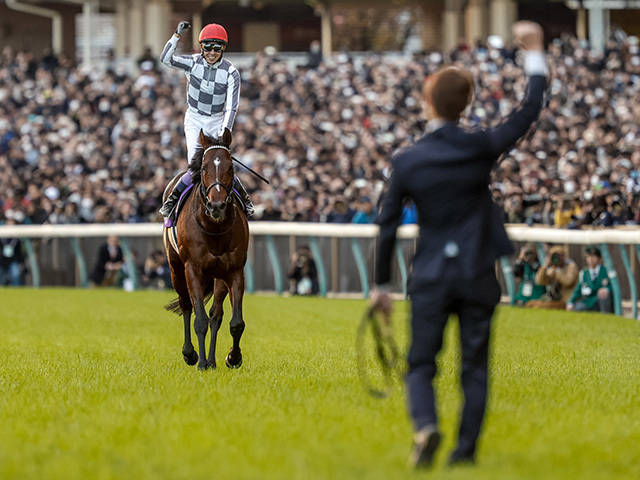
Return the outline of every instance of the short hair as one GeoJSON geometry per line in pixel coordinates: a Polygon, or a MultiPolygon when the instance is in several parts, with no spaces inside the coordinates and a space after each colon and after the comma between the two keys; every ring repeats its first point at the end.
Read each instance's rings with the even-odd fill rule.
{"type": "Polygon", "coordinates": [[[468,71],[452,65],[448,65],[443,67],[437,72],[425,80],[424,91],[425,100],[429,102],[439,116],[447,120],[454,121],[458,119],[471,101],[474,89],[474,83],[473,78],[468,71]]]}
{"type": "Polygon", "coordinates": [[[602,257],[602,255],[600,250],[598,247],[590,245],[586,247],[585,252],[586,255],[594,255],[600,258],[602,257]]]}

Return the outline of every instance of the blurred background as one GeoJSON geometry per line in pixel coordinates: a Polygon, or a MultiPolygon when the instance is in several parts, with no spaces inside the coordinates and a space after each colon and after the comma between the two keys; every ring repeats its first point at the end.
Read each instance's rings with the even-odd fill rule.
{"type": "Polygon", "coordinates": [[[69,57],[75,62],[103,64],[112,58],[135,61],[149,48],[151,54],[158,57],[169,33],[180,20],[188,20],[193,24],[192,39],[180,42],[184,51],[196,48],[198,31],[208,23],[223,23],[232,40],[227,52],[252,54],[269,46],[283,52],[307,52],[314,41],[319,41],[324,56],[336,51],[418,51],[426,49],[451,50],[461,42],[473,44],[495,34],[508,39],[510,26],[516,19],[529,19],[542,24],[549,39],[558,38],[565,34],[573,35],[582,40],[588,39],[595,48],[603,49],[613,27],[634,36],[640,34],[640,2],[632,0],[278,0],[65,0],[58,1],[10,0],[0,2],[0,43],[15,49],[39,52],[51,47],[54,54],[69,57]]]}
{"type": "MultiPolygon", "coordinates": [[[[447,62],[457,62],[474,73],[477,94],[463,125],[471,128],[492,126],[519,104],[526,84],[519,54],[509,37],[512,22],[523,19],[539,22],[544,28],[551,79],[546,104],[536,128],[497,164],[492,175],[492,193],[507,223],[569,230],[637,228],[640,217],[640,50],[640,0],[531,1],[527,0],[220,0],[216,1],[122,0],[55,1],[7,0],[0,3],[0,225],[132,224],[160,222],[158,210],[165,185],[187,164],[182,123],[185,106],[185,76],[160,64],[158,56],[180,20],[189,20],[194,27],[178,42],[179,53],[194,53],[200,28],[213,21],[226,27],[230,39],[226,55],[242,73],[241,103],[234,128],[233,155],[271,181],[269,187],[241,169],[238,173],[257,207],[254,222],[374,223],[394,152],[412,143],[424,133],[420,93],[423,78],[447,62]]],[[[11,250],[21,257],[21,282],[47,284],[86,285],[109,231],[67,238],[40,235],[34,244],[11,250]]],[[[310,244],[325,291],[366,293],[372,276],[375,239],[364,236],[355,245],[350,238],[324,238],[310,244]]],[[[315,235],[303,229],[301,235],[255,236],[251,253],[257,290],[288,290],[287,274],[292,255],[315,235]]],[[[120,237],[126,263],[143,278],[142,267],[157,261],[161,240],[157,234],[120,237]]],[[[563,237],[574,258],[582,259],[580,243],[563,237]]],[[[400,242],[405,261],[413,252],[413,239],[400,242]]],[[[629,247],[631,277],[638,277],[634,248],[629,247]]],[[[402,222],[416,223],[415,211],[408,203],[402,222]]],[[[624,259],[614,250],[611,258],[622,276],[624,259]]],[[[400,291],[405,272],[400,261],[394,278],[400,291]]],[[[628,299],[636,286],[622,280],[622,293],[628,299]]]]}

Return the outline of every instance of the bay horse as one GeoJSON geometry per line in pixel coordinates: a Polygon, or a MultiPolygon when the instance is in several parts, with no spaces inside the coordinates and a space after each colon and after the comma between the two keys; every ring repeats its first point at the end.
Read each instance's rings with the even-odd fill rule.
{"type": "MultiPolygon", "coordinates": [[[[170,266],[173,285],[178,295],[177,299],[165,306],[167,310],[183,316],[184,324],[184,343],[182,351],[185,362],[189,365],[197,364],[200,371],[216,367],[215,353],[217,334],[223,320],[223,301],[229,293],[232,309],[230,328],[233,344],[224,362],[228,368],[239,368],[242,364],[240,342],[245,326],[243,318],[242,306],[245,283],[244,272],[249,240],[248,222],[243,208],[233,193],[234,173],[233,163],[229,148],[232,141],[231,132],[227,129],[221,139],[210,139],[201,130],[199,140],[204,150],[204,154],[190,165],[193,182],[192,192],[186,199],[175,224],[177,251],[171,240],[171,227],[163,229],[163,243],[170,266]],[[191,313],[195,309],[194,328],[198,342],[198,355],[191,341],[191,313]],[[211,333],[209,353],[206,356],[205,339],[210,327],[211,333]],[[214,299],[208,317],[204,306],[213,294],[214,299]]],[[[167,187],[163,196],[164,200],[181,176],[177,176],[167,187]]]]}

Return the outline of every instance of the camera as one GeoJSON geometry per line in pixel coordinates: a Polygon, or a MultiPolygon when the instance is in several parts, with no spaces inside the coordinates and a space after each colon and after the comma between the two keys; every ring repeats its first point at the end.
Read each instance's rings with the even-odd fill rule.
{"type": "Polygon", "coordinates": [[[560,263],[560,255],[556,253],[554,253],[551,257],[551,263],[556,264],[556,265],[560,263]]]}

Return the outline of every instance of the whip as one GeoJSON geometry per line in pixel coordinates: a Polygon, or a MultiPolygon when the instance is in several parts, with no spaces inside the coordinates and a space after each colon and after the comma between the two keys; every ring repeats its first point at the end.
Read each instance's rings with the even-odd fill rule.
{"type": "Polygon", "coordinates": [[[380,314],[373,307],[368,307],[363,316],[358,327],[356,338],[356,353],[358,374],[365,390],[374,398],[387,398],[392,391],[396,378],[399,374],[399,350],[395,340],[391,318],[380,314]]]}

